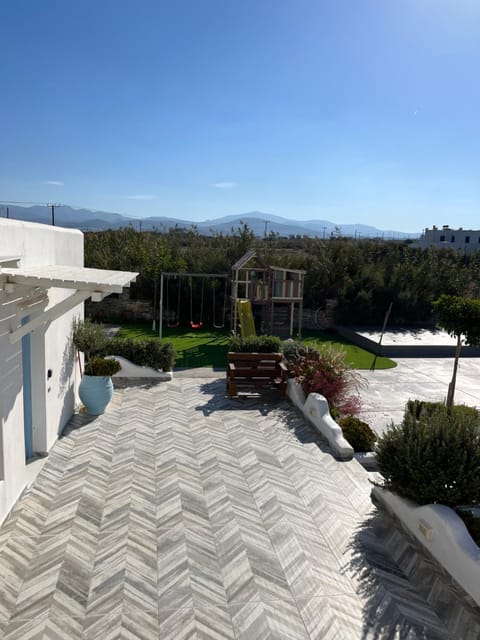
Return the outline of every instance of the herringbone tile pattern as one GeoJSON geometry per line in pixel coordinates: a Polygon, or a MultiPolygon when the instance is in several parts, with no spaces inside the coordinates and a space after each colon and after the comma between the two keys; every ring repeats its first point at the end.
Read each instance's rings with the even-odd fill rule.
{"type": "Polygon", "coordinates": [[[276,397],[225,399],[224,380],[182,379],[150,387],[127,387],[117,391],[107,414],[92,421],[77,415],[65,436],[55,445],[42,472],[0,530],[0,640],[59,639],[115,640],[120,639],[344,640],[406,638],[473,640],[480,637],[480,614],[398,529],[386,514],[377,514],[370,501],[370,486],[365,472],[354,462],[337,462],[286,402],[279,403],[276,397]]]}

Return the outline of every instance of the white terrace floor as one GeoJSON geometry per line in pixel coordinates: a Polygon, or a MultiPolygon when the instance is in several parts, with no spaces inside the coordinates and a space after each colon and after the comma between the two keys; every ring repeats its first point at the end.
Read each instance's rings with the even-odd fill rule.
{"type": "Polygon", "coordinates": [[[77,415],[68,433],[55,445],[39,477],[0,530],[0,639],[127,639],[344,640],[409,638],[471,640],[480,637],[480,612],[465,601],[434,564],[401,534],[389,517],[371,506],[368,474],[355,462],[337,462],[286,401],[280,402],[274,397],[227,400],[223,379],[187,377],[188,372],[165,384],[118,389],[106,414],[90,422],[77,415]]]}
{"type": "MultiPolygon", "coordinates": [[[[362,376],[368,384],[361,391],[363,412],[362,416],[378,434],[383,432],[393,420],[397,424],[401,422],[406,402],[410,399],[416,399],[432,401],[445,401],[453,370],[453,358],[394,358],[397,365],[394,369],[367,371],[361,371],[362,376]]],[[[460,358],[457,377],[454,403],[480,407],[480,358],[472,357],[460,358]]]]}

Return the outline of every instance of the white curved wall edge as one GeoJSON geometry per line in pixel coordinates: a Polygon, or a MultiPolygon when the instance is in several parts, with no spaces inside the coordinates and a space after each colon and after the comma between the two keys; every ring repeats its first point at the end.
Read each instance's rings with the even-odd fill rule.
{"type": "Polygon", "coordinates": [[[376,454],[373,450],[368,452],[354,452],[354,458],[363,466],[369,468],[377,466],[376,454]]]}
{"type": "Polygon", "coordinates": [[[315,393],[310,393],[306,399],[303,391],[300,385],[294,379],[289,379],[287,383],[287,395],[295,405],[299,408],[314,427],[328,442],[339,458],[348,460],[353,457],[354,450],[344,437],[341,428],[333,419],[330,414],[327,400],[322,395],[315,393]]]}
{"type": "Polygon", "coordinates": [[[286,391],[287,395],[296,407],[303,411],[303,407],[305,403],[306,398],[301,385],[297,383],[294,379],[290,378],[287,381],[287,389],[286,391]]]}
{"type": "Polygon", "coordinates": [[[107,357],[116,359],[120,362],[122,369],[112,377],[117,378],[139,378],[143,377],[150,378],[157,378],[166,381],[173,379],[173,371],[166,372],[160,371],[156,369],[144,366],[136,365],[127,359],[120,356],[112,355],[107,357]]]}
{"type": "Polygon", "coordinates": [[[372,491],[375,498],[401,521],[404,525],[466,592],[480,605],[480,548],[475,544],[462,520],[451,508],[438,504],[434,504],[419,506],[380,487],[375,486],[372,491]]]}

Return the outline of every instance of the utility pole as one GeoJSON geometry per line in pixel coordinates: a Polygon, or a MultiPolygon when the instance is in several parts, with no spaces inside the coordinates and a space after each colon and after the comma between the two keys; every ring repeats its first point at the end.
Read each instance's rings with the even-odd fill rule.
{"type": "Polygon", "coordinates": [[[267,228],[270,221],[266,220],[265,222],[264,233],[264,252],[266,258],[267,252],[267,228]]]}
{"type": "Polygon", "coordinates": [[[52,226],[55,226],[55,207],[57,207],[61,206],[60,204],[56,203],[50,203],[46,206],[49,206],[51,209],[51,222],[52,226]]]}

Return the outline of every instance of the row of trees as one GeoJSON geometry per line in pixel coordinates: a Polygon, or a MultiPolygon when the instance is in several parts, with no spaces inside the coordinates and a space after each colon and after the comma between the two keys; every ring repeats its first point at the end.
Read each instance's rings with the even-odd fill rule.
{"type": "Polygon", "coordinates": [[[194,228],[190,230],[172,229],[166,233],[140,233],[131,228],[121,230],[90,233],[85,234],[85,265],[91,267],[136,271],[141,274],[132,289],[132,295],[139,298],[153,299],[160,272],[230,273],[232,265],[250,248],[257,248],[274,265],[307,270],[304,300],[306,307],[323,307],[327,299],[337,299],[336,320],[341,323],[381,324],[388,306],[393,303],[390,324],[425,323],[433,322],[432,302],[444,294],[457,295],[469,298],[480,297],[480,252],[468,255],[462,255],[451,250],[425,249],[413,248],[408,242],[338,238],[326,240],[306,237],[281,238],[273,234],[262,240],[257,239],[247,225],[243,224],[228,234],[202,235],[194,228]]]}

